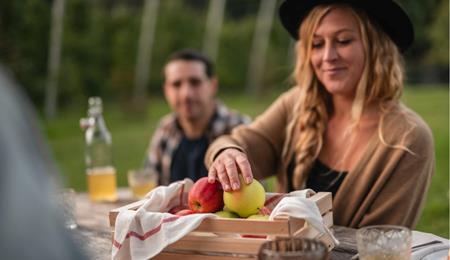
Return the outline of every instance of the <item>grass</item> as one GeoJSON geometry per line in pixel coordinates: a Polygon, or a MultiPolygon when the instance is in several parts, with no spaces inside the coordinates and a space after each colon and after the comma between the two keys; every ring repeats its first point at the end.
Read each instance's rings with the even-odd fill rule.
{"type": "Polygon", "coordinates": [[[423,213],[417,227],[418,230],[431,232],[449,238],[449,95],[448,88],[437,89],[419,88],[417,89],[411,89],[405,93],[404,98],[405,103],[415,110],[417,113],[421,115],[431,128],[433,132],[435,142],[436,162],[436,171],[431,184],[423,213]]]}
{"type": "MultiPolygon", "coordinates": [[[[449,232],[449,89],[442,87],[424,87],[420,88],[407,88],[403,99],[405,103],[422,116],[432,129],[434,134],[436,150],[436,171],[431,184],[423,213],[417,227],[419,231],[430,232],[448,238],[449,232]]],[[[126,175],[127,170],[140,167],[149,141],[158,118],[170,111],[162,98],[152,98],[149,103],[149,107],[144,116],[133,116],[125,112],[116,104],[107,104],[105,110],[105,120],[113,137],[113,153],[115,166],[118,172],[118,186],[127,186],[126,175]]],[[[48,138],[50,146],[66,185],[80,191],[86,190],[84,162],[84,138],[78,124],[80,118],[86,115],[86,104],[62,111],[54,121],[43,121],[42,127],[48,138]]],[[[253,117],[259,114],[278,96],[274,93],[264,98],[250,98],[244,95],[234,96],[225,96],[221,97],[228,106],[235,108],[253,117]]]]}

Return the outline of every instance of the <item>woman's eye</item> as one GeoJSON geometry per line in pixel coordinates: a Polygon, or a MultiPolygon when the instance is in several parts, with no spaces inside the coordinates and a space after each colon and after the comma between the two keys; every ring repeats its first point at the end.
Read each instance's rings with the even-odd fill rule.
{"type": "Polygon", "coordinates": [[[323,43],[321,42],[313,42],[312,45],[313,50],[314,49],[319,48],[323,46],[323,43]]]}
{"type": "Polygon", "coordinates": [[[352,41],[351,39],[341,39],[343,40],[338,40],[338,43],[344,45],[350,44],[352,41]]]}

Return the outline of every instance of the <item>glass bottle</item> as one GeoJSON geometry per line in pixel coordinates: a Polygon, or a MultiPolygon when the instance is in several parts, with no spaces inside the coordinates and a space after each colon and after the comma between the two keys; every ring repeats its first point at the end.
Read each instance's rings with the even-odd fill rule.
{"type": "Polygon", "coordinates": [[[102,101],[100,97],[90,97],[88,101],[89,105],[88,114],[88,118],[84,118],[80,120],[81,128],[85,130],[85,157],[87,182],[89,197],[92,201],[117,201],[116,180],[116,172],[112,162],[112,137],[106,126],[102,113],[102,101]]]}

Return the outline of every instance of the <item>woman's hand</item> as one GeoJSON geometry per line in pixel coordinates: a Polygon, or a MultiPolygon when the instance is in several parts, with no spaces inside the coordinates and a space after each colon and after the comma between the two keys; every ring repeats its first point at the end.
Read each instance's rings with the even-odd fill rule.
{"type": "Polygon", "coordinates": [[[240,182],[238,174],[241,173],[244,179],[247,184],[252,183],[253,177],[249,161],[245,153],[233,148],[229,148],[222,151],[216,158],[210,167],[208,175],[208,179],[211,184],[217,179],[219,180],[222,186],[225,191],[238,190],[240,189],[240,182]]]}

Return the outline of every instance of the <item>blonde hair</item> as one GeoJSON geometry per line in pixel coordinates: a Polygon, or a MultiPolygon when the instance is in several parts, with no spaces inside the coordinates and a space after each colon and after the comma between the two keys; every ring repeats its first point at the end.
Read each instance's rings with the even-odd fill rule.
{"type": "MultiPolygon", "coordinates": [[[[352,133],[357,127],[366,104],[377,103],[382,114],[381,120],[393,105],[398,103],[402,93],[404,69],[401,55],[397,47],[385,32],[363,12],[342,4],[334,4],[330,5],[320,5],[314,8],[303,21],[299,30],[299,40],[296,45],[297,55],[297,61],[293,76],[300,91],[298,102],[294,109],[294,116],[287,128],[288,144],[291,142],[293,131],[299,131],[297,142],[294,149],[296,157],[293,178],[293,186],[298,189],[303,187],[313,163],[317,158],[322,148],[324,140],[324,135],[329,117],[332,112],[331,97],[316,77],[310,62],[313,34],[323,17],[334,8],[339,7],[349,8],[357,20],[366,57],[363,71],[356,89],[356,93],[351,112],[352,122],[349,132],[352,133]]],[[[382,135],[381,122],[378,127],[378,132],[380,140],[385,143],[382,135]]]]}

